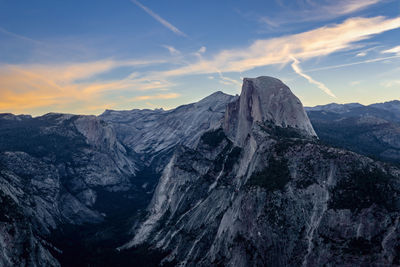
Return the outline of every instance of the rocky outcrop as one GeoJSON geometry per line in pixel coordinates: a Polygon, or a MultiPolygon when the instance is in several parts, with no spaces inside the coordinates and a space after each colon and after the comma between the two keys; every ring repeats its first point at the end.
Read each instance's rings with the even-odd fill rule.
{"type": "Polygon", "coordinates": [[[279,80],[275,78],[264,76],[252,79],[250,78],[244,78],[242,90],[240,97],[236,102],[230,103],[226,112],[223,126],[226,133],[239,145],[243,144],[249,134],[254,124],[262,122],[269,122],[275,125],[285,128],[293,128],[298,130],[309,136],[316,136],[313,128],[307,116],[299,99],[292,93],[288,87],[279,80]]]}
{"type": "MultiPolygon", "coordinates": [[[[259,98],[263,96],[270,97],[268,93],[260,93],[259,89],[269,93],[269,88],[257,87],[257,90],[242,93],[239,100],[229,105],[222,128],[203,133],[196,148],[181,147],[177,150],[164,171],[148,209],[148,215],[136,229],[133,239],[119,249],[127,249],[144,244],[167,253],[162,262],[190,266],[337,266],[384,265],[399,264],[398,249],[400,245],[399,234],[400,203],[398,197],[400,190],[400,170],[348,151],[327,147],[311,136],[315,136],[303,111],[288,119],[286,113],[268,109],[270,102],[259,98]]],[[[278,97],[283,104],[292,102],[278,97]]],[[[297,111],[297,103],[288,110],[297,111]]],[[[242,90],[246,90],[253,85],[244,85],[242,90]]]]}

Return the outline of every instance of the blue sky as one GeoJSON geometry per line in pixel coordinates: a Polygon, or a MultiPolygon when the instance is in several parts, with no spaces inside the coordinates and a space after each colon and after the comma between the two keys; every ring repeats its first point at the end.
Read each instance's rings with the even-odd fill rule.
{"type": "Polygon", "coordinates": [[[355,102],[366,104],[400,98],[400,0],[348,0],[326,1],[300,0],[243,1],[127,0],[105,1],[54,1],[0,0],[0,112],[26,113],[40,115],[51,111],[88,114],[99,114],[105,109],[162,108],[167,109],[198,100],[218,90],[231,94],[239,94],[242,78],[264,75],[274,76],[283,80],[302,101],[304,105],[355,102]]]}

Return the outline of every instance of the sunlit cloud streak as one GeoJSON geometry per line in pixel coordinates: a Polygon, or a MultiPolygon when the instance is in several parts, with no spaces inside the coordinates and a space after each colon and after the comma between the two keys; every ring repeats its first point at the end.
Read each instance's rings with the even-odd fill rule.
{"type": "Polygon", "coordinates": [[[200,60],[182,67],[161,72],[157,72],[152,74],[165,77],[169,77],[193,74],[207,74],[220,72],[241,72],[250,70],[258,67],[277,64],[288,64],[291,60],[291,56],[303,61],[309,59],[329,55],[335,52],[352,49],[353,47],[358,46],[357,42],[368,39],[377,34],[390,30],[400,28],[400,17],[396,18],[388,19],[384,17],[375,17],[371,18],[352,18],[345,21],[343,23],[319,28],[309,31],[297,34],[274,38],[254,41],[250,46],[238,49],[224,50],[207,60],[200,60]]]}
{"type": "Polygon", "coordinates": [[[399,55],[400,55],[400,46],[395,46],[397,47],[393,47],[393,48],[382,51],[382,53],[393,53],[399,55]]]}
{"type": "Polygon", "coordinates": [[[164,99],[172,99],[180,97],[181,95],[177,93],[168,93],[166,94],[147,95],[144,95],[135,97],[130,99],[132,101],[140,101],[147,100],[164,99]]]}
{"type": "MultiPolygon", "coordinates": [[[[313,71],[344,67],[353,65],[379,61],[399,57],[399,55],[308,70],[302,70],[292,57],[303,63],[310,59],[331,55],[336,52],[362,47],[361,41],[369,39],[378,34],[395,29],[400,28],[400,18],[371,17],[373,18],[350,18],[339,24],[335,24],[296,34],[267,39],[256,40],[251,45],[235,49],[223,50],[215,54],[205,53],[207,48],[201,48],[196,53],[201,56],[193,57],[193,53],[187,56],[182,54],[175,57],[187,57],[181,61],[184,65],[169,64],[164,60],[104,60],[80,63],[62,64],[6,65],[0,65],[0,111],[15,110],[24,110],[35,107],[47,107],[51,108],[78,102],[95,104],[103,98],[106,93],[128,91],[134,92],[150,90],[159,91],[171,88],[176,85],[174,79],[180,76],[205,74],[209,75],[218,74],[215,79],[224,84],[236,86],[240,85],[240,80],[226,77],[223,73],[230,73],[230,77],[235,73],[243,76],[242,72],[265,66],[291,64],[293,68],[303,74],[313,71]],[[144,65],[156,65],[158,70],[137,70],[124,78],[117,80],[96,81],[90,78],[123,66],[142,66],[144,65]]],[[[334,95],[327,86],[318,82],[306,75],[320,88],[330,96],[334,95]]]]}
{"type": "Polygon", "coordinates": [[[166,88],[173,85],[169,82],[161,79],[151,80],[142,77],[138,74],[134,73],[121,80],[97,81],[81,82],[80,79],[89,78],[95,75],[106,72],[118,67],[125,66],[141,66],[146,65],[159,64],[163,62],[162,60],[147,61],[133,60],[122,61],[108,60],[83,63],[52,65],[4,65],[0,66],[0,104],[0,111],[5,112],[12,109],[19,111],[47,106],[63,106],[78,102],[87,103],[94,103],[99,101],[105,92],[125,90],[143,91],[155,89],[166,88]]]}

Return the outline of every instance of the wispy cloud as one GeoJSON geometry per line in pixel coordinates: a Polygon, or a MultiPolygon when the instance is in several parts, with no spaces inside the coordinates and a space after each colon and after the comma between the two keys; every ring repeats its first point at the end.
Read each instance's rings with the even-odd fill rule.
{"type": "Polygon", "coordinates": [[[179,50],[172,46],[166,45],[162,45],[162,47],[166,48],[169,52],[170,54],[174,56],[179,55],[182,53],[179,50]]]}
{"type": "Polygon", "coordinates": [[[111,80],[100,82],[93,81],[81,82],[80,80],[85,78],[89,79],[95,75],[109,71],[122,66],[129,66],[134,67],[146,65],[159,64],[164,61],[150,61],[130,60],[126,61],[105,60],[92,62],[48,65],[4,65],[0,66],[0,112],[4,112],[12,110],[15,112],[34,112],[33,110],[46,107],[58,110],[68,107],[72,110],[72,105],[76,105],[80,104],[86,106],[84,109],[79,111],[85,113],[91,111],[86,107],[93,106],[97,106],[101,103],[103,94],[111,91],[115,92],[123,90],[137,91],[162,89],[173,85],[169,82],[161,79],[151,79],[140,77],[138,73],[134,73],[121,80],[111,80]]]}
{"type": "Polygon", "coordinates": [[[226,85],[231,85],[238,86],[240,88],[242,85],[242,80],[241,82],[242,78],[240,81],[224,76],[221,71],[218,71],[219,79],[220,77],[219,83],[226,85]]]}
{"type": "Polygon", "coordinates": [[[356,57],[365,57],[367,54],[367,52],[363,51],[358,53],[357,52],[356,57]]]}
{"type": "Polygon", "coordinates": [[[203,46],[202,47],[201,46],[197,52],[198,53],[202,54],[206,52],[206,48],[207,47],[203,46]]]}
{"type": "MultiPolygon", "coordinates": [[[[365,0],[361,1],[357,0],[343,0],[341,1],[337,1],[336,0],[335,5],[329,5],[325,7],[324,6],[324,10],[329,12],[332,14],[344,15],[359,11],[381,2],[381,0],[365,0]]],[[[328,2],[332,3],[331,1],[328,2]]]]}
{"type": "Polygon", "coordinates": [[[175,33],[175,34],[186,37],[186,34],[181,31],[176,27],[160,16],[147,7],[140,3],[139,1],[135,0],[131,0],[131,2],[132,2],[142,9],[152,17],[168,29],[175,33]]]}
{"type": "Polygon", "coordinates": [[[319,88],[324,92],[330,96],[336,98],[336,97],[328,87],[322,83],[313,79],[313,78],[306,74],[304,74],[299,64],[301,63],[294,57],[292,57],[293,61],[293,62],[291,65],[291,66],[296,73],[303,77],[310,83],[315,85],[319,88]]]}
{"type": "Polygon", "coordinates": [[[180,97],[181,95],[177,93],[166,93],[168,94],[163,94],[149,95],[145,95],[139,96],[132,98],[131,97],[131,101],[142,101],[147,100],[164,99],[172,99],[180,97]]]}
{"type": "Polygon", "coordinates": [[[383,61],[398,58],[400,58],[400,55],[395,55],[397,56],[384,57],[371,59],[360,61],[343,64],[334,65],[310,69],[303,71],[307,73],[310,72],[326,70],[342,68],[357,65],[371,63],[383,61]]]}
{"type": "Polygon", "coordinates": [[[298,1],[289,0],[285,1],[281,0],[276,2],[283,8],[283,12],[278,12],[278,16],[262,17],[260,21],[273,28],[281,26],[285,24],[296,23],[310,21],[325,21],[360,11],[368,8],[383,1],[379,0],[340,0],[332,1],[328,0],[316,1],[312,0],[298,1]]]}
{"type": "Polygon", "coordinates": [[[378,49],[382,47],[381,45],[376,45],[378,46],[375,46],[367,48],[361,50],[356,52],[356,57],[363,57],[367,56],[370,52],[378,49]]]}
{"type": "MultiPolygon", "coordinates": [[[[325,84],[314,80],[308,73],[314,71],[345,67],[354,65],[380,61],[400,57],[396,54],[392,56],[306,70],[301,69],[299,61],[303,63],[310,59],[326,56],[339,51],[351,50],[364,45],[359,41],[364,41],[386,31],[400,28],[400,18],[371,17],[373,18],[352,18],[341,23],[322,27],[296,34],[267,39],[256,40],[248,46],[235,49],[223,50],[215,54],[205,53],[206,49],[201,48],[196,53],[201,56],[193,57],[193,52],[189,55],[179,55],[186,58],[178,64],[165,64],[166,60],[128,60],[124,61],[114,60],[105,60],[90,62],[67,64],[23,65],[0,65],[0,111],[26,112],[36,108],[47,107],[47,110],[57,110],[61,107],[65,107],[72,111],[69,107],[76,103],[82,103],[88,106],[95,106],[99,104],[105,95],[111,92],[118,94],[122,92],[152,90],[155,95],[161,91],[176,85],[174,79],[179,76],[205,74],[218,82],[235,86],[240,85],[240,79],[233,78],[243,76],[242,72],[269,65],[281,65],[290,64],[297,73],[318,87],[330,96],[335,96],[325,84]],[[145,65],[157,65],[156,71],[149,68],[132,68],[136,71],[122,79],[97,82],[91,78],[122,66],[140,66],[145,65]],[[229,77],[225,77],[224,73],[229,73],[229,77]]],[[[386,51],[397,52],[391,48],[386,51]]]]}
{"type": "Polygon", "coordinates": [[[393,47],[393,48],[382,51],[382,53],[390,53],[400,55],[400,46],[395,46],[397,47],[393,47]]]}
{"type": "Polygon", "coordinates": [[[354,81],[350,82],[351,87],[352,86],[356,86],[360,84],[362,82],[360,81],[354,81]]]}
{"type": "Polygon", "coordinates": [[[155,73],[164,77],[180,76],[190,74],[206,74],[222,72],[242,72],[258,67],[276,64],[286,64],[292,61],[291,56],[303,61],[309,59],[329,55],[335,52],[351,49],[360,45],[358,42],[372,37],[377,34],[393,29],[400,28],[400,17],[391,19],[387,19],[383,17],[374,17],[372,18],[355,18],[349,19],[340,24],[323,27],[302,33],[269,39],[263,39],[255,41],[248,47],[238,49],[224,50],[214,55],[211,59],[205,60],[202,59],[182,67],[161,72],[155,73]]]}
{"type": "Polygon", "coordinates": [[[43,45],[44,43],[22,35],[11,32],[1,27],[0,28],[0,33],[20,40],[26,41],[30,43],[32,43],[36,45],[43,45]]]}
{"type": "Polygon", "coordinates": [[[267,17],[262,17],[258,20],[262,23],[265,23],[267,25],[271,28],[278,28],[280,26],[279,22],[275,21],[274,20],[267,17]]]}
{"type": "Polygon", "coordinates": [[[396,87],[394,86],[400,87],[400,80],[388,80],[390,81],[385,81],[381,83],[381,85],[387,88],[396,87]]]}

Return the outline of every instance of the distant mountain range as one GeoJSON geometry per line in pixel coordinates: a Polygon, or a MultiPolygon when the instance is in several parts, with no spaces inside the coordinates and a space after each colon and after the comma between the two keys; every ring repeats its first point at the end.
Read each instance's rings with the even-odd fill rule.
{"type": "Polygon", "coordinates": [[[328,144],[338,147],[342,147],[379,160],[400,163],[400,101],[396,100],[388,102],[375,104],[364,106],[358,103],[346,104],[330,104],[322,106],[310,107],[305,108],[312,123],[320,139],[328,144]]]}
{"type": "Polygon", "coordinates": [[[158,265],[201,266],[377,266],[400,265],[400,169],[396,167],[400,160],[400,101],[365,106],[358,104],[332,104],[304,109],[299,99],[278,79],[264,76],[252,79],[245,77],[240,97],[217,92],[197,102],[166,111],[161,109],[156,110],[106,111],[100,116],[89,116],[51,113],[35,118],[26,115],[0,114],[0,266],[154,266],[158,265]]]}

